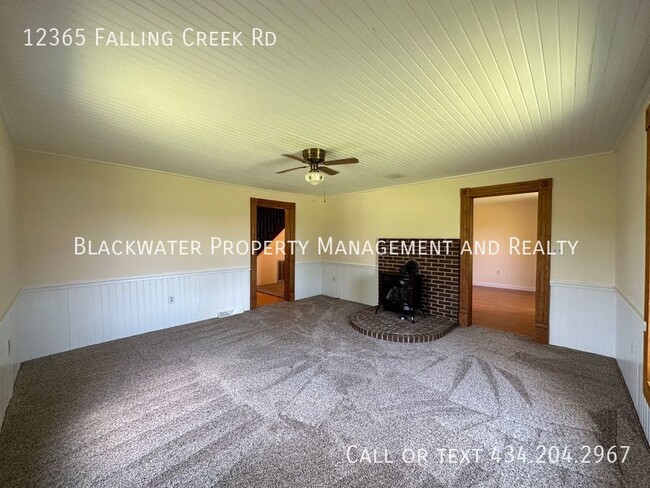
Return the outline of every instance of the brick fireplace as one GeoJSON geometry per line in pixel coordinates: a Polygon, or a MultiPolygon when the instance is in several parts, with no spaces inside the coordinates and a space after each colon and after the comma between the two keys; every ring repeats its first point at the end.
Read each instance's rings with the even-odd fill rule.
{"type": "Polygon", "coordinates": [[[386,253],[378,256],[378,271],[393,272],[398,271],[407,261],[412,259],[418,262],[422,279],[422,309],[425,314],[448,318],[457,321],[459,312],[460,249],[460,239],[428,239],[406,238],[399,239],[379,238],[385,243],[386,253]]]}

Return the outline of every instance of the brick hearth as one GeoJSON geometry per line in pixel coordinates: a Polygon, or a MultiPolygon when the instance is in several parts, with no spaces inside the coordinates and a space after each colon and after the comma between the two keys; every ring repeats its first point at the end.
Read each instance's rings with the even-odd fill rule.
{"type": "Polygon", "coordinates": [[[436,340],[444,336],[457,325],[457,320],[431,315],[425,318],[418,317],[416,323],[412,324],[409,320],[401,320],[399,314],[375,312],[375,307],[356,312],[351,318],[351,324],[354,329],[367,336],[388,341],[406,343],[422,343],[436,340]]]}

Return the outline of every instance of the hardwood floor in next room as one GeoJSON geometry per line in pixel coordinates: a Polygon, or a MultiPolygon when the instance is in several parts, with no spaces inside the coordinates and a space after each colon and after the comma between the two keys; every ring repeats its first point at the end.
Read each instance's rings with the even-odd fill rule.
{"type": "Polygon", "coordinates": [[[526,336],[534,337],[535,315],[535,293],[530,291],[513,290],[479,286],[474,286],[472,300],[472,325],[476,325],[526,336]]]}
{"type": "Polygon", "coordinates": [[[265,293],[257,292],[257,306],[259,307],[277,303],[282,302],[285,300],[282,298],[271,295],[265,293]]]}

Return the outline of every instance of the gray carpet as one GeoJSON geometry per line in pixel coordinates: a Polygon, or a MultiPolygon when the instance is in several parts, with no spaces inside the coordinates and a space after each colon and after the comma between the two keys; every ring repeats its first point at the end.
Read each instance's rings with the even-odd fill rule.
{"type": "Polygon", "coordinates": [[[26,362],[21,367],[0,436],[0,485],[13,487],[262,486],[593,487],[646,487],[650,464],[650,453],[614,360],[555,347],[539,346],[515,335],[479,328],[457,328],[438,341],[421,344],[393,343],[362,336],[349,325],[348,317],[365,306],[340,300],[318,297],[293,303],[281,303],[232,317],[174,328],[26,362]],[[631,445],[626,462],[584,464],[572,461],[536,463],[542,446],[568,446],[576,459],[583,457],[582,447],[631,445]],[[439,448],[479,449],[479,459],[460,463],[440,462],[439,448]],[[505,461],[509,447],[526,455],[528,460],[505,461]],[[421,463],[409,463],[411,450],[423,449],[421,463]],[[362,448],[379,462],[387,458],[394,463],[367,462],[362,448]],[[495,447],[505,456],[500,463],[490,457],[495,447]]]}

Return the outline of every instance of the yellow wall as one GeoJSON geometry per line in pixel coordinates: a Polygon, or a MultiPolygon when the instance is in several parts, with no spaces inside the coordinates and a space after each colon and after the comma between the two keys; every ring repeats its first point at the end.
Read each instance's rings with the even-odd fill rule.
{"type": "MultiPolygon", "coordinates": [[[[210,238],[214,235],[223,239],[249,241],[249,231],[250,197],[296,202],[297,239],[315,241],[321,221],[322,202],[319,198],[235,186],[72,158],[18,150],[19,168],[19,209],[21,269],[24,286],[32,286],[67,283],[251,265],[249,256],[209,255],[210,238]],[[203,243],[203,256],[74,256],[74,236],[80,236],[96,241],[122,239],[196,239],[203,243]]],[[[295,257],[297,262],[318,259],[316,246],[309,246],[307,255],[295,257]]]]}
{"type": "MultiPolygon", "coordinates": [[[[553,177],[553,239],[580,240],[576,256],[557,256],[552,258],[552,279],[576,283],[612,284],[614,280],[614,155],[587,157],[353,194],[329,197],[325,205],[320,198],[247,188],[71,158],[17,150],[19,163],[21,272],[24,286],[33,286],[249,265],[249,257],[216,255],[139,257],[74,256],[74,236],[83,236],[94,241],[121,239],[198,239],[208,247],[211,235],[233,240],[249,240],[249,198],[254,197],[297,202],[297,239],[311,241],[306,255],[297,254],[297,262],[321,259],[316,242],[318,236],[347,240],[374,240],[380,237],[459,237],[459,188],[553,177]]],[[[322,256],[323,260],[375,264],[376,256],[322,256]]]]}
{"type": "Polygon", "coordinates": [[[16,188],[15,159],[15,152],[13,144],[10,139],[4,120],[0,116],[0,319],[4,316],[20,289],[18,267],[17,244],[17,211],[16,188]]]}
{"type": "Polygon", "coordinates": [[[646,161],[645,108],[650,102],[650,98],[644,105],[644,109],[636,115],[632,125],[621,142],[616,152],[617,165],[616,184],[617,215],[616,230],[616,287],[641,314],[643,312],[644,270],[645,191],[646,161]]]}
{"type": "MultiPolygon", "coordinates": [[[[337,239],[352,240],[376,239],[380,237],[410,237],[459,238],[460,207],[459,190],[464,187],[473,187],[543,178],[553,178],[553,216],[552,239],[580,240],[575,256],[556,256],[552,258],[551,280],[579,283],[612,285],[614,280],[614,234],[615,224],[614,191],[614,155],[607,154],[515,168],[385,189],[338,196],[327,198],[324,233],[337,239]]],[[[371,264],[375,263],[376,256],[326,256],[325,260],[371,264]]]]}
{"type": "Polygon", "coordinates": [[[473,280],[475,284],[479,284],[514,288],[535,290],[535,283],[536,257],[532,254],[519,254],[515,252],[510,252],[510,237],[515,237],[522,241],[535,242],[537,233],[537,197],[519,200],[508,200],[476,199],[474,209],[474,230],[473,235],[474,241],[483,242],[495,241],[499,246],[498,252],[490,253],[489,251],[476,253],[473,260],[473,280]]]}

